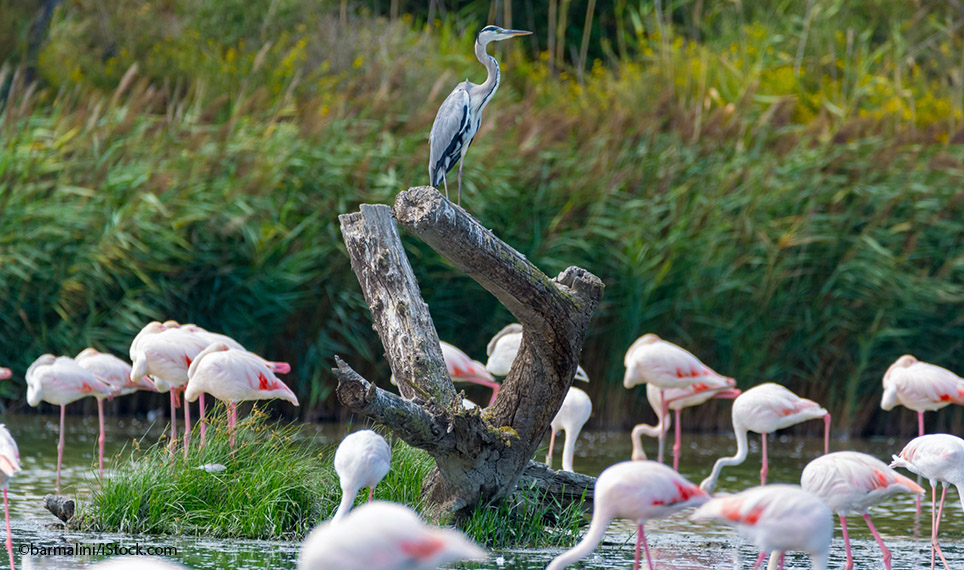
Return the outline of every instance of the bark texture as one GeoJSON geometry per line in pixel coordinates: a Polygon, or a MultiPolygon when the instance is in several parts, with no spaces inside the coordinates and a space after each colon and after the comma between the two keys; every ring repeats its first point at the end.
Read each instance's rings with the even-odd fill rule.
{"type": "MultiPolygon", "coordinates": [[[[385,425],[411,445],[427,450],[436,461],[436,468],[426,480],[424,492],[435,517],[460,516],[478,502],[501,498],[512,492],[563,401],[575,373],[587,326],[602,294],[603,282],[582,268],[571,267],[552,279],[459,207],[428,186],[399,193],[392,212],[385,206],[362,205],[360,212],[339,217],[352,266],[360,282],[403,398],[373,386],[339,359],[334,371],[339,380],[338,397],[352,410],[385,425]],[[447,373],[435,328],[400,242],[394,219],[494,295],[523,326],[523,343],[495,403],[484,410],[464,410],[447,373]]],[[[549,471],[541,479],[560,481],[549,471]]]]}

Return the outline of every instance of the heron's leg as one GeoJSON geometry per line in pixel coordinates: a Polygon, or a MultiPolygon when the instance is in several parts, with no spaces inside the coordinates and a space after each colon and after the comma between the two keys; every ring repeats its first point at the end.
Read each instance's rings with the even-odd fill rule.
{"type": "Polygon", "coordinates": [[[458,204],[460,207],[461,197],[462,172],[464,161],[464,156],[463,159],[460,159],[458,175],[458,204]]]}
{"type": "Polygon", "coordinates": [[[448,201],[449,197],[447,186],[447,175],[443,175],[443,182],[446,198],[448,201]]]}
{"type": "Polygon", "coordinates": [[[852,554],[848,531],[846,523],[846,519],[844,515],[840,515],[839,518],[840,518],[842,534],[845,546],[846,560],[845,570],[852,570],[854,564],[852,554]]]}
{"type": "Polygon", "coordinates": [[[762,456],[762,466],[760,474],[761,476],[761,485],[766,485],[766,477],[768,473],[768,466],[767,443],[767,433],[761,434],[762,456]]]}

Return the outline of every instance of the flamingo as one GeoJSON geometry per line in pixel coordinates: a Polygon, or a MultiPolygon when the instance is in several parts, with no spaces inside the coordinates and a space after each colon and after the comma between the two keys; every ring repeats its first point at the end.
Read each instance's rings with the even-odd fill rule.
{"type": "MultiPolygon", "coordinates": [[[[208,346],[208,342],[199,335],[154,321],[145,326],[132,341],[130,349],[130,356],[132,363],[131,378],[139,378],[148,374],[152,377],[159,392],[170,392],[171,414],[171,445],[176,442],[176,409],[179,404],[178,394],[183,391],[188,379],[188,368],[200,352],[208,346]]],[[[185,458],[188,451],[190,436],[190,406],[184,405],[185,431],[185,458]]]]}
{"type": "MultiPolygon", "coordinates": [[[[463,351],[451,344],[444,341],[439,341],[448,374],[453,382],[458,381],[468,382],[488,387],[493,391],[487,406],[493,404],[501,386],[491,375],[480,362],[472,359],[463,351]]],[[[398,384],[393,374],[390,379],[393,386],[398,384]]]]}
{"type": "MultiPolygon", "coordinates": [[[[241,343],[226,335],[209,331],[198,325],[193,323],[181,324],[173,320],[168,320],[163,323],[165,328],[175,328],[198,335],[206,341],[208,345],[218,342],[224,342],[228,347],[240,350],[247,350],[241,343]]],[[[199,412],[198,423],[200,424],[201,440],[201,447],[205,444],[206,433],[205,410],[205,402],[204,393],[202,392],[199,398],[199,412]]],[[[265,362],[270,369],[277,374],[288,374],[291,370],[290,363],[284,362],[269,361],[265,359],[265,362]]]]}
{"type": "Polygon", "coordinates": [[[891,467],[901,467],[929,479],[932,489],[932,497],[931,570],[935,568],[935,553],[939,555],[946,570],[948,565],[937,538],[948,485],[954,485],[957,489],[964,508],[964,439],[948,434],[931,434],[917,437],[910,441],[898,455],[893,456],[891,467]],[[937,482],[942,483],[942,490],[940,506],[936,508],[937,482]]]}
{"type": "Polygon", "coordinates": [[[0,380],[8,379],[12,377],[12,371],[8,368],[0,367],[0,380]]]}
{"type": "MultiPolygon", "coordinates": [[[[94,374],[98,379],[111,386],[113,391],[110,397],[125,395],[142,389],[157,392],[156,388],[147,377],[131,378],[131,366],[116,356],[100,352],[93,348],[86,348],[74,358],[78,365],[94,374]]],[[[100,436],[98,440],[99,454],[99,473],[103,478],[103,458],[105,437],[103,403],[103,399],[98,397],[97,401],[100,430],[100,436]]]]}
{"type": "MultiPolygon", "coordinates": [[[[523,336],[523,326],[517,322],[507,325],[492,337],[487,345],[487,353],[488,359],[484,368],[493,375],[503,377],[508,375],[514,360],[520,348],[523,336]]],[[[589,378],[584,369],[578,365],[573,379],[589,382],[589,378]]]]}
{"type": "MultiPolygon", "coordinates": [[[[26,373],[28,405],[35,408],[42,401],[61,406],[59,442],[57,447],[58,453],[56,491],[60,490],[60,475],[64,445],[65,408],[67,404],[87,396],[92,396],[97,399],[100,419],[100,428],[99,443],[105,440],[102,406],[102,400],[113,394],[113,388],[96,377],[93,373],[82,367],[70,357],[56,357],[50,354],[44,354],[32,363],[26,373]]],[[[99,458],[102,470],[102,450],[99,458]]]]}
{"type": "Polygon", "coordinates": [[[801,481],[802,488],[823,500],[839,516],[846,550],[846,570],[854,568],[845,515],[856,514],[863,517],[881,549],[886,570],[891,570],[891,553],[884,544],[868,513],[869,508],[898,493],[907,492],[921,494],[925,491],[917,483],[895,471],[879,459],[863,453],[852,451],[839,451],[819,457],[811,461],[802,472],[801,481]]]}
{"type": "Polygon", "coordinates": [[[705,521],[710,520],[736,526],[740,534],[755,544],[761,551],[752,569],[759,568],[769,550],[782,561],[783,553],[789,550],[798,550],[808,553],[811,557],[814,570],[826,570],[828,566],[829,552],[833,531],[833,519],[831,509],[819,498],[795,485],[774,484],[766,486],[753,487],[739,493],[714,498],[696,510],[689,518],[693,521],[705,521]]]}
{"type": "MultiPolygon", "coordinates": [[[[681,448],[681,409],[688,407],[694,407],[714,398],[734,399],[742,393],[739,389],[734,388],[735,380],[727,378],[707,377],[705,381],[695,383],[683,388],[672,388],[665,391],[669,409],[674,410],[676,416],[675,435],[673,450],[673,467],[677,472],[681,448]]],[[[647,459],[641,440],[643,435],[658,438],[667,431],[672,422],[668,413],[665,417],[660,417],[656,426],[637,424],[631,432],[633,460],[647,459]]],[[[647,398],[653,410],[659,415],[662,409],[661,390],[653,384],[647,383],[647,398]]],[[[657,460],[662,463],[663,449],[660,445],[657,460]]]]}
{"type": "Polygon", "coordinates": [[[6,530],[6,548],[8,553],[11,570],[15,570],[12,542],[7,491],[10,478],[22,470],[19,452],[16,442],[4,424],[0,424],[0,484],[3,488],[3,496],[6,530]]]}
{"type": "MultiPolygon", "coordinates": [[[[649,333],[638,338],[627,351],[624,358],[625,371],[623,385],[627,390],[641,383],[652,384],[661,391],[661,408],[657,412],[659,418],[666,418],[668,414],[670,399],[664,392],[669,389],[684,389],[693,384],[735,385],[735,381],[714,371],[691,353],[675,344],[663,340],[655,334],[649,333]]],[[[658,431],[659,451],[658,460],[662,463],[662,451],[664,446],[665,428],[658,431]]]]}
{"type": "Polygon", "coordinates": [[[240,400],[281,399],[291,402],[295,407],[299,405],[297,397],[282,381],[278,379],[262,357],[242,349],[233,349],[223,342],[215,342],[196,355],[188,370],[188,380],[185,395],[186,402],[194,402],[203,393],[208,393],[227,404],[228,416],[228,427],[230,434],[230,448],[234,443],[234,431],[236,420],[236,405],[240,400]]]}
{"type": "Polygon", "coordinates": [[[923,416],[925,411],[935,411],[952,404],[964,404],[964,379],[944,368],[917,360],[913,355],[902,355],[887,369],[882,381],[884,390],[881,401],[881,408],[886,411],[892,410],[895,405],[901,405],[917,412],[918,418],[918,436],[924,435],[924,423],[923,416]]]}
{"type": "Polygon", "coordinates": [[[597,478],[594,489],[594,508],[588,532],[576,546],[552,560],[545,570],[561,570],[588,556],[603,538],[610,522],[616,518],[627,518],[638,524],[634,570],[638,570],[640,566],[640,546],[642,545],[650,570],[653,566],[644,534],[644,525],[647,520],[667,517],[688,507],[700,505],[709,499],[708,495],[698,487],[667,466],[653,461],[625,461],[613,465],[604,470],[597,478]]]}
{"type": "Polygon", "coordinates": [[[747,432],[752,431],[761,434],[762,454],[761,485],[765,485],[768,466],[766,441],[768,433],[805,421],[822,417],[825,423],[824,436],[824,453],[828,452],[829,442],[830,414],[815,402],[798,396],[783,386],[772,383],[765,383],[747,390],[735,399],[732,410],[732,419],[738,447],[736,456],[719,458],[715,463],[711,475],[701,483],[701,487],[708,492],[713,491],[723,466],[738,465],[744,462],[748,453],[747,432]]]}
{"type": "Polygon", "coordinates": [[[389,445],[383,437],[372,430],[365,429],[355,432],[343,438],[335,453],[334,466],[339,478],[342,491],[342,500],[331,521],[342,520],[352,508],[357,493],[363,488],[369,487],[369,502],[373,497],[373,490],[389,471],[392,453],[389,445]]]}
{"type": "Polygon", "coordinates": [[[441,528],[426,524],[411,508],[400,504],[383,501],[373,501],[361,506],[340,521],[328,521],[315,528],[304,541],[297,561],[297,570],[430,570],[451,562],[466,560],[484,560],[488,557],[485,551],[457,530],[441,528]]]}
{"type": "Polygon", "coordinates": [[[547,465],[551,468],[552,464],[552,456],[555,438],[558,431],[564,430],[566,434],[563,450],[562,465],[562,470],[573,472],[573,460],[575,443],[582,428],[591,415],[592,405],[587,393],[577,388],[573,387],[568,391],[560,409],[550,424],[550,441],[546,461],[547,465]]]}

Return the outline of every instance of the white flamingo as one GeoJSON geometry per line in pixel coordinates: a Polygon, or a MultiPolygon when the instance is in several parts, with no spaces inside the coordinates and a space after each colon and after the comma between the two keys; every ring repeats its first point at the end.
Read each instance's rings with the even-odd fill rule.
{"type": "Polygon", "coordinates": [[[840,518],[847,559],[846,570],[854,568],[846,520],[846,515],[855,514],[863,517],[881,549],[886,570],[891,569],[891,555],[872,522],[868,512],[870,507],[879,503],[896,494],[906,492],[920,494],[925,491],[917,483],[895,471],[882,461],[864,453],[852,451],[841,451],[824,455],[813,460],[804,468],[801,478],[801,487],[823,500],[840,518]]]}
{"type": "Polygon", "coordinates": [[[297,570],[430,570],[452,562],[464,560],[486,560],[485,551],[458,531],[427,525],[410,507],[385,501],[373,501],[359,507],[340,520],[322,523],[309,534],[302,545],[297,564],[297,570]]]}
{"type": "Polygon", "coordinates": [[[0,485],[2,485],[6,530],[6,546],[11,570],[15,569],[9,513],[8,496],[7,491],[10,478],[22,470],[18,447],[14,439],[4,424],[0,424],[0,485]]]}
{"type": "Polygon", "coordinates": [[[964,508],[964,440],[956,436],[945,434],[929,434],[912,439],[898,455],[893,456],[891,467],[902,467],[928,479],[932,488],[932,497],[931,570],[935,568],[935,553],[940,556],[945,569],[950,570],[937,538],[948,486],[953,484],[957,489],[964,508]],[[936,505],[937,482],[943,485],[939,509],[936,505]]]}
{"type": "Polygon", "coordinates": [[[887,412],[897,405],[901,405],[918,413],[918,435],[924,435],[924,423],[923,416],[925,411],[935,411],[952,404],[964,404],[964,379],[944,368],[917,360],[913,355],[902,355],[887,369],[882,381],[884,390],[881,401],[881,408],[887,412]]]}
{"type": "MultiPolygon", "coordinates": [[[[694,521],[715,521],[735,526],[740,534],[755,544],[761,551],[752,569],[758,569],[769,551],[782,564],[783,553],[789,550],[807,552],[811,557],[814,570],[827,570],[833,530],[833,519],[831,510],[821,499],[797,486],[775,484],[750,488],[739,493],[714,498],[696,510],[689,518],[694,521]]],[[[770,567],[775,565],[772,557],[770,567]]]]}
{"type": "Polygon", "coordinates": [[[805,421],[824,418],[824,454],[828,451],[829,442],[830,414],[815,402],[798,396],[783,386],[772,383],[765,383],[749,389],[735,399],[732,409],[732,420],[738,446],[736,456],[719,458],[715,463],[711,475],[701,483],[701,487],[708,492],[713,491],[723,466],[739,465],[744,462],[748,454],[747,432],[752,431],[761,434],[762,456],[761,485],[765,484],[768,471],[767,444],[767,435],[775,431],[805,421]]]}
{"type": "MultiPolygon", "coordinates": [[[[649,333],[638,338],[627,351],[624,358],[625,371],[623,384],[626,390],[643,383],[652,384],[660,390],[661,407],[657,412],[661,424],[667,416],[671,400],[665,393],[667,389],[685,389],[694,384],[724,384],[728,386],[736,385],[732,378],[721,375],[703,363],[693,354],[673,343],[663,340],[655,334],[649,333]]],[[[662,462],[665,434],[665,428],[658,430],[659,448],[658,460],[662,462]]]]}
{"type": "Polygon", "coordinates": [[[44,354],[31,364],[25,375],[28,387],[27,392],[27,401],[30,406],[35,407],[44,401],[61,407],[57,468],[56,491],[60,490],[60,476],[64,446],[65,405],[84,397],[91,396],[97,399],[100,424],[99,442],[101,451],[99,459],[102,473],[104,429],[102,400],[113,394],[113,388],[99,379],[91,372],[77,364],[71,357],[56,357],[50,354],[44,354]]]}
{"type": "Polygon", "coordinates": [[[246,350],[229,348],[225,343],[215,342],[198,353],[188,369],[188,380],[185,395],[186,402],[193,402],[199,398],[202,393],[208,393],[227,404],[228,426],[230,434],[230,447],[233,447],[237,403],[241,401],[269,399],[283,399],[298,407],[297,397],[274,373],[263,358],[246,350]]]}
{"type": "Polygon", "coordinates": [[[572,387],[568,391],[560,409],[550,424],[550,439],[546,462],[550,469],[552,465],[552,457],[556,433],[561,430],[565,431],[565,440],[563,448],[562,471],[574,472],[573,461],[575,445],[581,430],[590,417],[592,410],[592,404],[588,394],[578,388],[572,387]]]}
{"type": "Polygon", "coordinates": [[[643,528],[646,521],[666,517],[686,508],[704,503],[709,497],[701,489],[667,466],[651,461],[628,461],[614,464],[603,471],[595,481],[592,518],[587,533],[576,546],[552,560],[546,570],[561,570],[588,556],[602,540],[611,521],[617,518],[630,519],[638,525],[634,570],[639,570],[642,545],[649,568],[654,570],[643,528]]]}
{"type": "Polygon", "coordinates": [[[332,518],[333,522],[345,517],[352,508],[357,493],[363,488],[369,488],[369,501],[373,500],[373,492],[378,483],[383,479],[390,469],[392,455],[390,446],[384,438],[372,430],[361,430],[345,436],[335,451],[334,466],[339,479],[342,492],[342,498],[339,506],[332,518]]]}

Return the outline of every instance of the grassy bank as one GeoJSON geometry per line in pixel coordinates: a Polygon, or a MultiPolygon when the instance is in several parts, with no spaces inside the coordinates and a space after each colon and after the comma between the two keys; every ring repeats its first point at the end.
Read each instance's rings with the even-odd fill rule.
{"type": "MultiPolygon", "coordinates": [[[[92,497],[81,516],[88,530],[140,534],[200,535],[217,537],[300,540],[316,525],[334,515],[342,495],[333,464],[335,447],[318,445],[305,439],[296,425],[271,423],[257,407],[237,425],[235,450],[230,450],[223,407],[219,405],[213,414],[204,449],[198,447],[199,431],[194,430],[191,450],[186,458],[179,447],[172,455],[166,437],[143,450],[135,440],[128,458],[112,469],[115,474],[93,490],[92,497]],[[222,471],[204,470],[202,466],[223,466],[222,471]]],[[[511,499],[478,508],[462,527],[474,540],[494,548],[560,546],[572,545],[584,520],[584,505],[575,503],[564,508],[533,489],[521,489],[511,499]]],[[[375,490],[375,498],[402,503],[421,510],[421,484],[434,464],[430,456],[395,439],[392,445],[392,463],[390,471],[375,490]]],[[[356,505],[368,499],[364,491],[356,499],[356,505]]]]}
{"type": "MultiPolygon", "coordinates": [[[[647,416],[643,390],[627,395],[620,385],[622,354],[636,336],[650,331],[685,345],[745,386],[774,380],[825,403],[855,433],[887,433],[914,419],[878,411],[880,376],[904,352],[953,368],[964,337],[956,310],[964,298],[964,219],[961,84],[944,71],[960,68],[961,30],[940,7],[880,11],[873,2],[761,3],[745,10],[682,2],[663,13],[617,1],[622,17],[594,19],[585,66],[520,42],[502,51],[503,86],[489,109],[465,166],[465,207],[550,274],[580,264],[608,284],[583,354],[598,424],[626,426],[647,416]]],[[[461,79],[481,80],[466,23],[449,14],[425,30],[426,15],[341,15],[291,0],[254,16],[256,2],[242,18],[226,18],[213,3],[176,3],[105,15],[81,2],[57,10],[36,68],[44,83],[31,91],[14,80],[0,119],[0,304],[0,361],[21,373],[43,351],[75,353],[89,343],[122,354],[139,326],[154,317],[176,318],[233,334],[252,349],[295,366],[288,380],[312,417],[339,415],[329,369],[335,353],[387,387],[387,369],[341,243],[336,217],[363,202],[389,203],[400,189],[424,183],[427,133],[440,99],[461,79]]],[[[511,318],[490,296],[413,239],[405,242],[441,336],[481,359],[487,339],[511,318]]],[[[961,411],[941,413],[938,428],[960,427],[961,411]]],[[[703,416],[699,428],[724,426],[728,418],[703,416]]],[[[16,385],[5,384],[4,395],[18,396],[16,385]]]]}

